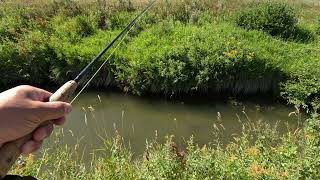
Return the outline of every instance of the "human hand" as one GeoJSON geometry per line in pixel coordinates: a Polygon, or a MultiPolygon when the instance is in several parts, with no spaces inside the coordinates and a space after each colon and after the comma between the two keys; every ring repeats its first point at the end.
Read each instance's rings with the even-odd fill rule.
{"type": "Polygon", "coordinates": [[[1,93],[0,94],[0,148],[4,143],[13,141],[31,133],[33,133],[31,140],[24,144],[21,148],[21,152],[25,154],[31,153],[39,149],[42,144],[42,141],[52,133],[53,129],[53,124],[58,125],[64,124],[65,120],[65,115],[71,112],[71,105],[64,102],[46,102],[52,94],[44,90],[29,86],[19,86],[1,93]],[[54,123],[45,126],[39,127],[42,123],[50,120],[54,123]]]}

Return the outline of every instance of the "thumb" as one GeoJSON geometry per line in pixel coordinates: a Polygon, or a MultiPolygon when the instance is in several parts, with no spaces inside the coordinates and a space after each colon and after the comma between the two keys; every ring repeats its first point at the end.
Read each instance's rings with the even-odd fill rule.
{"type": "Polygon", "coordinates": [[[49,120],[58,119],[62,117],[71,112],[72,108],[70,104],[63,102],[39,102],[38,107],[38,112],[39,118],[41,122],[49,120]]]}

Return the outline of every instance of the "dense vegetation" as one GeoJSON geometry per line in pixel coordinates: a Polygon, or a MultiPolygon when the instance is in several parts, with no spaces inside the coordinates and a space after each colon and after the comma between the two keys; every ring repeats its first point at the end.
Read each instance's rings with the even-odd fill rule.
{"type": "Polygon", "coordinates": [[[320,179],[320,158],[319,135],[320,121],[315,116],[314,119],[307,120],[304,128],[300,128],[294,131],[291,128],[288,133],[280,133],[277,126],[271,126],[262,122],[242,119],[243,125],[242,134],[234,136],[234,142],[227,144],[221,144],[219,138],[223,133],[223,129],[217,124],[213,130],[212,143],[206,146],[200,147],[195,143],[192,137],[187,143],[188,145],[186,150],[182,150],[176,146],[172,137],[168,137],[165,144],[154,141],[148,143],[144,154],[134,159],[129,147],[125,146],[122,139],[118,136],[113,139],[109,139],[105,140],[105,146],[93,154],[99,153],[104,155],[96,156],[93,155],[92,161],[85,161],[82,159],[83,155],[78,146],[73,147],[63,146],[59,148],[53,153],[49,151],[45,150],[41,158],[36,159],[32,156],[27,157],[20,161],[20,162],[11,173],[18,174],[32,175],[41,179],[196,179],[312,179],[320,179]]]}
{"type": "Polygon", "coordinates": [[[236,21],[237,25],[249,29],[261,30],[268,33],[273,36],[278,35],[290,36],[295,28],[298,21],[294,10],[285,4],[271,3],[267,3],[258,6],[249,8],[240,14],[236,21]]]}
{"type": "MultiPolygon", "coordinates": [[[[143,159],[133,160],[129,149],[124,147],[119,138],[106,141],[106,155],[93,160],[91,166],[86,166],[83,162],[73,160],[77,155],[73,149],[63,148],[54,155],[45,152],[42,159],[34,160],[30,156],[25,163],[14,168],[13,173],[31,174],[42,179],[123,179],[254,179],[318,179],[320,174],[319,119],[317,112],[320,107],[320,14],[319,7],[301,2],[297,3],[290,2],[286,4],[274,2],[259,3],[243,1],[187,0],[184,1],[162,1],[147,14],[129,34],[103,70],[91,85],[95,87],[117,87],[123,91],[141,95],[147,94],[174,95],[185,94],[218,95],[223,94],[239,96],[257,94],[269,94],[302,108],[313,114],[305,123],[303,128],[283,134],[268,125],[249,122],[244,126],[243,133],[224,148],[214,136],[212,144],[205,147],[199,147],[190,140],[186,153],[179,152],[170,138],[165,145],[155,142],[148,145],[143,159]],[[43,172],[43,168],[53,169],[50,173],[43,172]]],[[[123,1],[111,2],[107,1],[87,2],[67,0],[69,1],[40,2],[0,1],[0,87],[4,88],[23,83],[45,86],[51,84],[60,84],[74,77],[125,25],[145,4],[139,1],[123,1]]]]}
{"type": "MultiPolygon", "coordinates": [[[[106,87],[110,84],[124,91],[139,94],[148,94],[152,93],[168,95],[191,94],[227,94],[235,95],[268,94],[286,99],[291,103],[307,108],[316,103],[320,89],[318,85],[319,77],[319,42],[317,32],[319,26],[316,8],[300,4],[266,3],[254,4],[248,4],[246,8],[239,10],[239,5],[232,1],[224,3],[204,0],[198,1],[189,0],[184,2],[174,1],[159,2],[156,7],[149,12],[129,34],[124,43],[111,59],[108,64],[91,85],[98,87],[106,87]]],[[[60,84],[74,77],[125,25],[137,13],[144,3],[127,1],[111,2],[106,1],[90,2],[60,1],[36,3],[7,1],[1,2],[0,41],[0,60],[1,74],[0,87],[4,88],[14,85],[24,83],[44,86],[50,84],[60,84]]],[[[247,4],[241,2],[241,7],[247,4]]]]}

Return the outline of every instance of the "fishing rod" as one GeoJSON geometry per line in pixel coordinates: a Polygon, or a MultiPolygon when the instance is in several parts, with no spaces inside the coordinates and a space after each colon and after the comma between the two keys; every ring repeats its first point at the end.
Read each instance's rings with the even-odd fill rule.
{"type": "MultiPolygon", "coordinates": [[[[69,81],[62,86],[50,97],[49,101],[51,102],[56,101],[60,101],[67,102],[74,93],[81,82],[84,78],[90,71],[93,67],[122,36],[123,38],[116,48],[111,54],[108,59],[104,62],[96,72],[81,90],[74,100],[71,101],[71,103],[76,99],[81,92],[85,89],[95,76],[102,68],[106,63],[107,61],[119,46],[125,37],[131,29],[144,14],[154,5],[157,0],[152,0],[146,8],[131,21],[102,51],[84,68],[74,80],[69,81]]],[[[32,132],[26,136],[14,141],[4,144],[0,149],[0,179],[4,178],[13,165],[21,154],[20,147],[31,139],[32,139],[32,132]]],[[[53,123],[50,121],[42,124],[39,126],[43,126],[53,123]]]]}

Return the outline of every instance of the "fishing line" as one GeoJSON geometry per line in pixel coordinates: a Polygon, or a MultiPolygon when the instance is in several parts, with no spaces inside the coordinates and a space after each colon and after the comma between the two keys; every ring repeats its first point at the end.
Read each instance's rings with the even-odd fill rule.
{"type": "Polygon", "coordinates": [[[110,59],[112,56],[120,46],[124,40],[128,35],[130,33],[134,26],[133,25],[123,37],[117,45],[113,50],[106,60],[103,63],[93,75],[82,88],[73,99],[70,103],[71,104],[76,100],[89,85],[93,80],[96,76],[106,64],[110,59]]]}
{"type": "Polygon", "coordinates": [[[84,75],[89,68],[99,59],[102,57],[105,52],[109,49],[119,36],[123,35],[119,43],[116,46],[108,57],[102,64],[89,80],[86,83],[82,88],[72,100],[70,103],[71,104],[78,98],[89,85],[93,80],[96,76],[106,64],[120,46],[131,31],[136,25],[143,16],[146,12],[147,13],[150,8],[154,5],[157,0],[155,0],[149,4],[148,8],[146,9],[137,17],[130,23],[127,25],[125,29],[128,29],[126,28],[130,27],[128,30],[124,35],[122,33],[124,32],[122,32],[100,53],[95,59],[95,60],[90,63],[75,79],[75,81],[79,81],[84,75]]]}
{"type": "MultiPolygon", "coordinates": [[[[77,99],[94,78],[101,70],[103,67],[109,60],[120,46],[131,30],[145,13],[154,5],[157,0],[152,0],[154,1],[150,1],[149,5],[130,22],[95,58],[83,69],[75,79],[67,82],[62,86],[51,96],[49,100],[50,102],[59,101],[67,101],[70,96],[74,93],[78,86],[89,71],[91,71],[94,65],[112,48],[116,45],[114,49],[108,57],[102,64],[94,74],[86,83],[85,85],[71,102],[72,103],[77,99]]],[[[19,147],[29,141],[32,137],[32,133],[11,142],[5,143],[0,149],[0,179],[6,176],[9,171],[18,158],[21,153],[19,147]]],[[[53,123],[50,121],[41,124],[41,126],[53,123]]]]}

